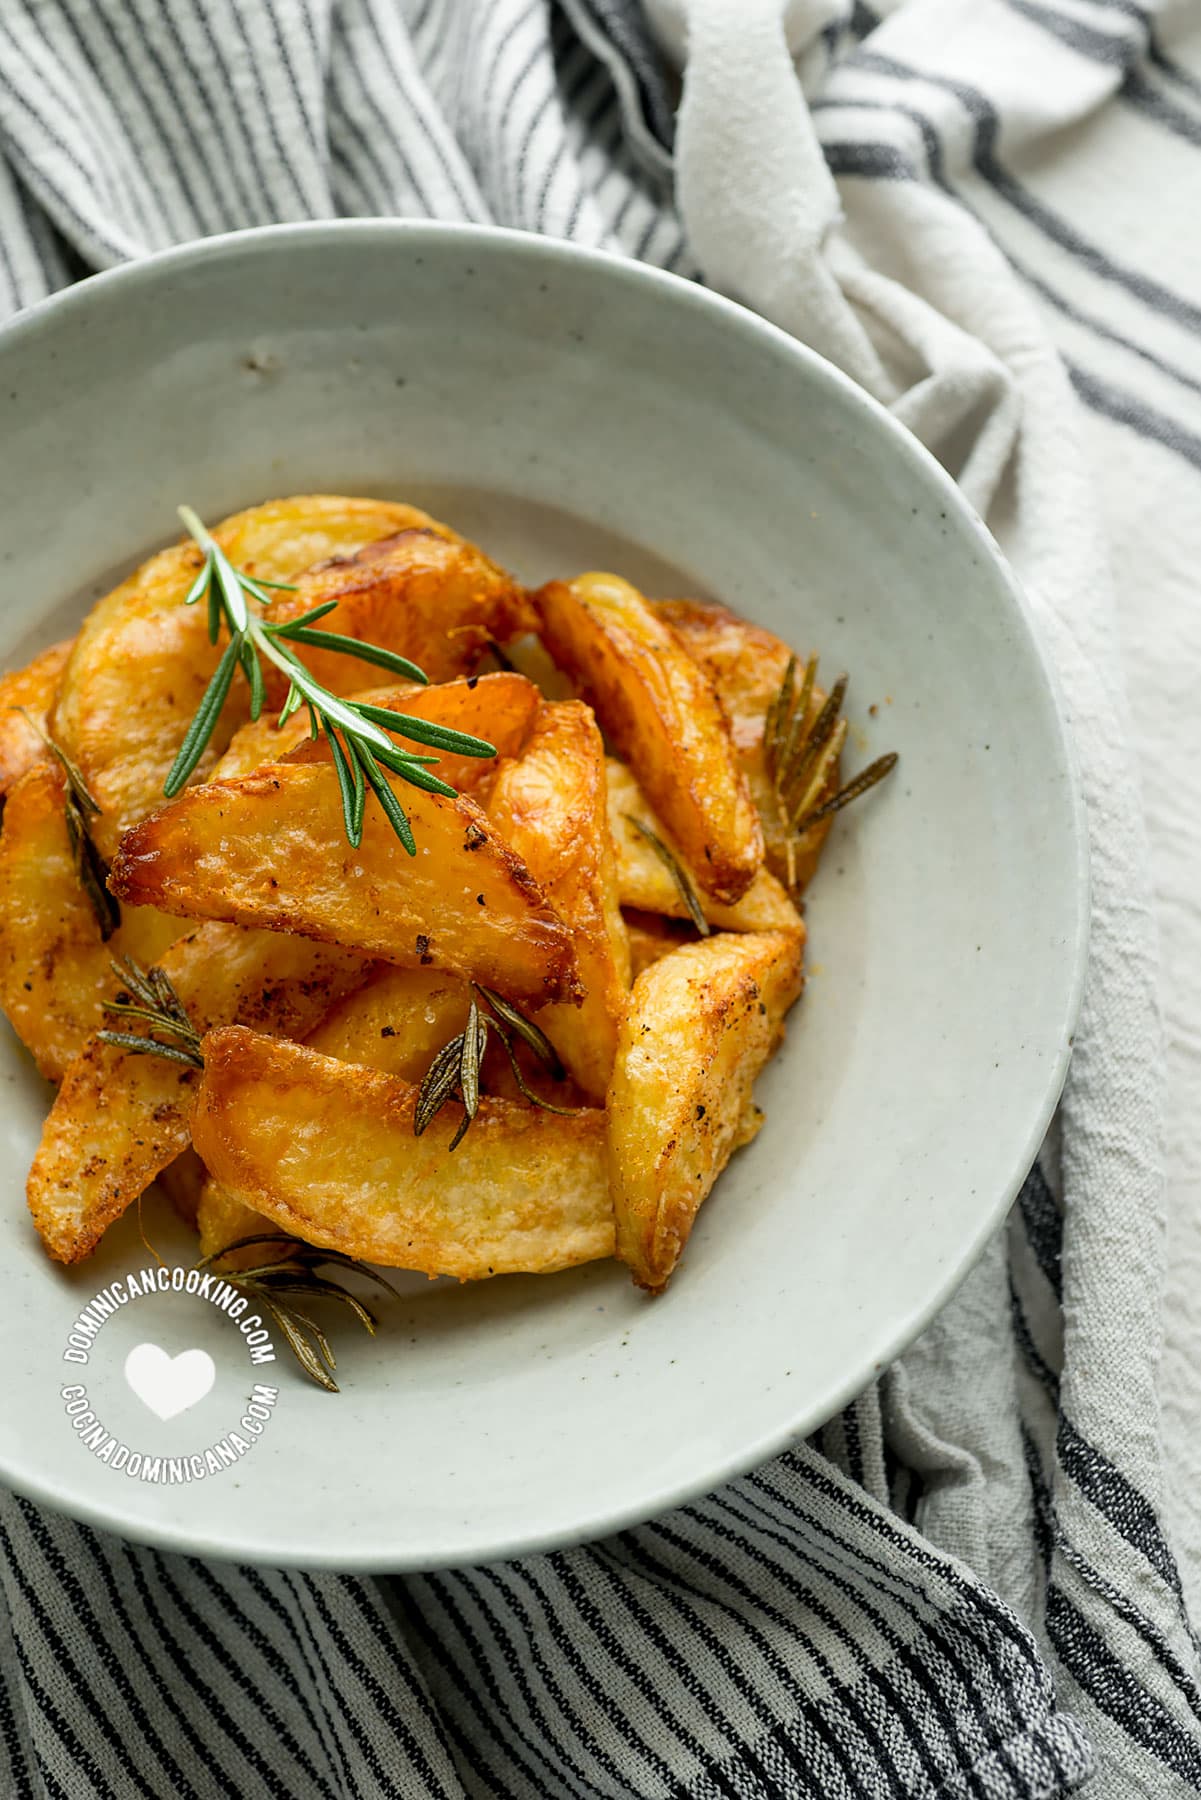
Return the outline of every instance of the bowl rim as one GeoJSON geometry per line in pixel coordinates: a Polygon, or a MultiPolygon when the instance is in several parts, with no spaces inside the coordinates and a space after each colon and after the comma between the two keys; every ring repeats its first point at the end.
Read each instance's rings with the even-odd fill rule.
{"type": "MultiPolygon", "coordinates": [[[[1056,670],[1029,601],[994,537],[945,469],[917,438],[855,380],[805,344],[740,303],[686,278],[615,253],[506,227],[381,217],[309,220],[244,228],[172,246],[83,278],[0,323],[0,354],[89,310],[110,294],[131,294],[199,264],[327,241],[342,247],[347,239],[401,247],[459,242],[483,254],[499,249],[541,266],[570,264],[590,268],[598,279],[641,289],[651,300],[690,306],[792,358],[911,464],[975,538],[1007,598],[1031,665],[1041,680],[1058,747],[1072,834],[1073,938],[1066,1008],[1054,1055],[1048,1059],[1043,1101],[1033,1114],[1018,1155],[997,1179],[992,1203],[981,1207],[973,1228],[960,1239],[926,1294],[822,1400],[820,1408],[796,1408],[784,1422],[696,1477],[647,1486],[636,1503],[606,1507],[554,1529],[537,1528],[439,1555],[406,1555],[403,1547],[316,1540],[301,1560],[248,1530],[237,1540],[209,1537],[202,1528],[158,1520],[134,1520],[135,1541],[190,1555],[350,1573],[409,1572],[513,1559],[589,1542],[685,1505],[789,1450],[865,1391],[946,1306],[983,1252],[1021,1189],[1058,1105],[1070,1063],[1088,964],[1090,891],[1088,819],[1077,752],[1056,670]]],[[[29,1499],[61,1513],[64,1501],[52,1486],[0,1454],[0,1480],[29,1499]]],[[[131,1520],[120,1506],[95,1499],[71,1499],[68,1516],[129,1537],[131,1520]]]]}

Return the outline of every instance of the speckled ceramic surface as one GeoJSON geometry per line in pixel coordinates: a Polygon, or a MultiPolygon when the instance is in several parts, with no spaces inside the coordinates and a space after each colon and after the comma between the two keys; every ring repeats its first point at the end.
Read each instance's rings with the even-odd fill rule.
{"type": "MultiPolygon", "coordinates": [[[[433,507],[528,579],[609,563],[657,592],[713,594],[851,673],[856,760],[895,747],[899,775],[837,825],[809,911],[811,979],[785,1047],[758,1089],[769,1124],[720,1181],[667,1295],[649,1302],[612,1266],[463,1287],[405,1277],[377,1340],[339,1332],[341,1395],[328,1398],[277,1364],[274,1416],[236,1466],[173,1484],[136,1478],[89,1453],[72,1429],[61,1390],[76,1380],[113,1436],[186,1459],[220,1437],[249,1391],[245,1348],[212,1306],[168,1295],[117,1311],[81,1371],[62,1361],[70,1323],[95,1291],[149,1260],[128,1218],[83,1268],[68,1274],[45,1261],[25,1212],[22,1184],[49,1095],[7,1029],[0,1044],[0,1349],[7,1378],[0,1416],[0,1479],[103,1527],[186,1550],[287,1563],[380,1569],[492,1558],[599,1534],[695,1495],[812,1430],[918,1332],[965,1271],[1018,1187],[1062,1083],[1083,968],[1086,892],[1082,823],[1064,731],[1023,603],[991,541],[929,458],[837,373],[746,313],[672,278],[520,235],[365,221],[244,233],[92,281],[0,332],[0,658],[6,666],[67,630],[106,579],[174,535],[174,505],[185,498],[211,518],[265,496],[316,488],[408,496],[433,507]],[[211,1353],[217,1376],[205,1397],[162,1425],[123,1381],[125,1355],[141,1341],[211,1353]]],[[[165,1204],[147,1204],[146,1227],[169,1261],[193,1254],[165,1204]]]]}

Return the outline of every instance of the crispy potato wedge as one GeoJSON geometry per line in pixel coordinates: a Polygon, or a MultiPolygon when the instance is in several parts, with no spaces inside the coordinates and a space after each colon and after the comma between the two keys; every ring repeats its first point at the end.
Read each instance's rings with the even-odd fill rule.
{"type": "MultiPolygon", "coordinates": [[[[49,1115],[28,1179],[27,1194],[34,1221],[50,1253],[63,1262],[76,1262],[91,1250],[105,1229],[189,1143],[188,1121],[197,1071],[151,1054],[134,1055],[92,1038],[68,1069],[49,1115]]],[[[159,959],[198,1030],[237,1019],[262,1031],[303,1036],[327,1010],[333,996],[363,980],[363,964],[353,953],[280,934],[245,932],[227,924],[209,924],[194,929],[159,959]]]]}
{"type": "MultiPolygon", "coordinates": [[[[224,646],[209,644],[204,605],[182,605],[204,559],[190,540],[156,554],[90,611],[65,667],[52,719],[53,735],[80,768],[103,813],[94,830],[101,852],[111,861],[121,834],[161,803],[163,784],[224,646]]],[[[308,495],[275,501],[232,516],[212,531],[238,568],[271,580],[291,582],[316,563],[359,551],[385,536],[418,527],[458,548],[456,536],[415,509],[392,503],[335,496],[308,495]]],[[[235,683],[200,772],[211,766],[248,710],[248,690],[241,680],[235,683]]],[[[354,687],[364,687],[373,679],[360,662],[342,659],[354,687]]],[[[305,608],[311,603],[300,593],[291,597],[305,608]]]]}
{"type": "Polygon", "coordinates": [[[522,754],[500,764],[488,804],[489,817],[529,869],[550,903],[574,933],[577,968],[585,991],[582,1006],[551,1006],[538,1021],[575,1079],[594,1102],[603,1103],[613,1065],[618,1025],[630,979],[629,949],[618,900],[615,859],[609,829],[604,745],[591,709],[577,700],[544,705],[522,754]]]}
{"type": "MultiPolygon", "coordinates": [[[[338,999],[317,1027],[304,1040],[307,1047],[342,1062],[371,1069],[419,1086],[437,1053],[465,1028],[470,1000],[470,986],[460,978],[434,970],[378,964],[364,986],[338,999]]],[[[235,1199],[221,1185],[210,1180],[201,1199],[198,1222],[205,1254],[252,1232],[273,1229],[270,1221],[235,1199]]],[[[488,1096],[527,1104],[498,1038],[490,1035],[481,1074],[481,1089],[488,1096]]],[[[587,1103],[583,1092],[571,1081],[556,1081],[533,1057],[523,1057],[523,1078],[528,1089],[558,1107],[583,1107],[587,1103]]],[[[457,1121],[463,1115],[453,1102],[447,1116],[457,1121]]]]}
{"type": "MultiPolygon", "coordinates": [[[[364,986],[335,1003],[321,1023],[303,1040],[308,1047],[345,1062],[362,1065],[419,1084],[437,1053],[465,1028],[471,996],[468,982],[434,969],[407,969],[380,963],[364,986]]],[[[535,1095],[559,1107],[586,1105],[584,1092],[571,1079],[556,1079],[515,1041],[525,1084],[535,1095]]],[[[516,1101],[525,1099],[498,1037],[491,1032],[481,1072],[481,1090],[487,1095],[516,1101]]],[[[489,1017],[486,1002],[480,1010],[489,1017]]]]}
{"type": "Polygon", "coordinates": [[[56,1082],[102,1022],[101,1001],[112,993],[111,958],[123,954],[152,959],[181,933],[181,924],[151,909],[129,908],[117,933],[105,944],[91,903],[79,880],[64,815],[65,781],[58,764],[46,761],[28,769],[6,800],[0,843],[0,1006],[45,1077],[56,1082]]]}
{"type": "Polygon", "coordinates": [[[471,799],[433,795],[394,779],[394,789],[411,820],[418,853],[407,856],[375,800],[368,802],[361,844],[356,850],[346,840],[338,782],[332,765],[281,765],[188,791],[127,834],[114,861],[110,885],[121,898],[191,917],[223,919],[336,943],[406,966],[431,966],[485,982],[526,1005],[573,998],[580,992],[571,933],[547,902],[527,869],[471,799]]]}
{"type": "Polygon", "coordinates": [[[7,673],[0,680],[0,797],[5,796],[29,769],[48,758],[42,732],[46,731],[65,665],[74,640],[65,640],[43,650],[25,668],[7,673]]]}
{"type": "MultiPolygon", "coordinates": [[[[320,604],[336,601],[336,608],[320,620],[317,629],[359,638],[407,657],[421,668],[431,683],[442,683],[473,671],[493,640],[501,642],[533,627],[533,611],[522,588],[474,547],[432,521],[369,544],[350,557],[338,557],[303,576],[294,595],[284,597],[272,608],[272,619],[294,618],[320,604]]],[[[304,645],[298,652],[319,680],[337,694],[348,694],[378,681],[378,666],[363,660],[304,645]]]]}
{"type": "MultiPolygon", "coordinates": [[[[713,685],[729,719],[734,746],[762,821],[768,867],[782,883],[789,879],[787,835],[763,753],[764,724],[768,708],[779,691],[791,654],[789,646],[769,631],[742,618],[720,604],[674,598],[655,603],[655,613],[678,633],[713,685]]],[[[800,893],[812,878],[833,822],[832,816],[812,828],[795,842],[795,892],[800,893]]],[[[806,716],[811,724],[826,699],[825,691],[815,687],[806,716]]],[[[821,798],[830,797],[840,784],[839,766],[835,764],[821,798]]]]}
{"type": "MultiPolygon", "coordinates": [[[[511,671],[473,677],[463,677],[427,688],[411,683],[368,689],[349,697],[466,732],[493,744],[499,757],[518,753],[535,719],[541,700],[537,689],[528,679],[511,671]]],[[[312,739],[307,712],[293,715],[280,729],[274,713],[240,727],[208,779],[216,781],[248,774],[274,761],[327,762],[331,756],[325,735],[312,739]]],[[[471,792],[490,783],[495,773],[496,761],[441,752],[435,773],[460,791],[471,792]]],[[[396,742],[415,748],[414,743],[389,732],[396,742]]]]}
{"type": "MultiPolygon", "coordinates": [[[[452,680],[436,686],[388,690],[372,703],[422,720],[465,732],[492,744],[499,758],[513,756],[520,750],[533,725],[541,703],[538,691],[523,675],[508,671],[452,680]]],[[[478,758],[440,750],[432,772],[459,791],[469,793],[490,786],[496,774],[497,758],[478,758]]],[[[283,759],[295,763],[328,763],[332,757],[324,733],[314,741],[305,729],[300,742],[283,759]]],[[[425,747],[383,726],[399,747],[423,751],[425,747]]]]}
{"type": "MultiPolygon", "coordinates": [[[[310,1048],[348,1064],[362,1065],[419,1085],[436,1053],[465,1027],[469,1003],[469,988],[461,978],[426,969],[407,970],[381,963],[362,987],[338,999],[305,1041],[310,1048]]],[[[202,1255],[211,1254],[240,1238],[275,1228],[270,1221],[236,1198],[221,1183],[207,1179],[196,1210],[202,1255]]]]}
{"type": "Polygon", "coordinates": [[[753,1082],[782,1036],[784,1015],[802,986],[802,937],[791,933],[722,934],[679,948],[646,969],[635,984],[622,1029],[607,1111],[609,1164],[617,1227],[617,1252],[640,1285],[656,1293],[667,1285],[698,1211],[737,1144],[758,1127],[748,1110],[753,1082]]]}
{"type": "Polygon", "coordinates": [[[419,1085],[436,1053],[465,1027],[470,999],[468,984],[460,978],[434,969],[405,969],[380,963],[362,987],[338,1000],[304,1041],[313,1050],[347,1063],[362,1065],[419,1085]]]}
{"type": "Polygon", "coordinates": [[[472,1128],[452,1155],[446,1148],[456,1123],[440,1114],[419,1139],[412,1132],[416,1089],[409,1083],[233,1027],[211,1033],[203,1042],[205,1064],[192,1125],[196,1146],[213,1175],[239,1201],[310,1242],[379,1264],[472,1280],[507,1272],[549,1272],[613,1253],[613,1220],[605,1162],[604,1115],[596,1108],[567,1119],[500,1100],[483,1100],[472,1128]]]}
{"type": "Polygon", "coordinates": [[[638,820],[666,846],[691,880],[706,920],[713,926],[732,931],[797,930],[801,919],[781,882],[765,868],[759,870],[743,897],[733,905],[724,905],[703,892],[695,875],[666,827],[656,815],[629,766],[610,758],[607,765],[609,824],[616,860],[618,889],[622,906],[685,920],[689,911],[669,868],[634,820],[638,820]]]}
{"type": "Polygon", "coordinates": [[[713,687],[683,642],[632,586],[614,575],[591,573],[569,584],[551,583],[535,596],[544,638],[552,656],[576,678],[592,702],[607,739],[633,769],[652,804],[682,849],[704,892],[728,904],[745,894],[764,858],[761,824],[738,763],[722,708],[713,687]]]}

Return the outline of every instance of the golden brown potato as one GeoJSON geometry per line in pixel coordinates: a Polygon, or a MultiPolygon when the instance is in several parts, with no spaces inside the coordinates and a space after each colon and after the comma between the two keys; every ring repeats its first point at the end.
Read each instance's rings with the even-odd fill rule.
{"type": "Polygon", "coordinates": [[[64,815],[65,781],[57,762],[34,765],[21,778],[6,801],[0,841],[0,1006],[45,1077],[56,1082],[102,1022],[101,1002],[112,990],[111,958],[124,953],[152,959],[181,933],[181,924],[151,909],[129,908],[117,933],[105,944],[92,903],[80,883],[64,815]]]}
{"type": "Polygon", "coordinates": [[[416,1090],[411,1084],[235,1027],[211,1033],[203,1042],[205,1062],[193,1123],[196,1146],[214,1177],[238,1200],[309,1242],[379,1264],[474,1279],[507,1272],[548,1272],[613,1253],[613,1219],[605,1165],[604,1115],[595,1109],[567,1118],[501,1100],[483,1100],[472,1127],[453,1154],[446,1148],[457,1123],[442,1112],[419,1139],[412,1130],[416,1090]]]}
{"type": "Polygon", "coordinates": [[[721,934],[678,949],[645,969],[635,984],[621,1034],[607,1108],[609,1164],[617,1228],[617,1249],[639,1285],[658,1293],[668,1282],[700,1207],[737,1144],[758,1128],[748,1108],[753,1082],[782,1036],[784,1015],[801,990],[802,937],[793,933],[721,934]]]}
{"type": "Polygon", "coordinates": [[[633,820],[641,821],[672,853],[690,880],[706,920],[713,926],[732,931],[796,930],[801,918],[783,886],[766,868],[760,869],[743,897],[733,905],[724,905],[705,893],[665,826],[655,814],[631,769],[611,757],[607,765],[609,824],[616,860],[618,888],[622,906],[677,919],[689,918],[688,907],[666,863],[633,820]]]}
{"type": "Polygon", "coordinates": [[[614,575],[584,574],[571,584],[551,583],[535,596],[545,641],[555,659],[577,679],[592,702],[608,741],[631,766],[655,809],[683,850],[704,892],[725,903],[735,903],[749,887],[764,858],[763,833],[714,688],[682,641],[633,587],[614,575]]]}
{"type": "MultiPolygon", "coordinates": [[[[722,605],[685,598],[655,602],[655,613],[678,633],[713,685],[729,720],[733,742],[762,822],[768,867],[782,883],[789,879],[788,837],[773,784],[766,767],[763,750],[764,724],[768,708],[779,691],[791,654],[789,646],[769,631],[742,618],[722,605]]],[[[834,818],[828,817],[796,840],[794,848],[795,891],[800,894],[813,876],[834,818]]],[[[806,714],[811,725],[825,701],[825,691],[815,686],[806,714]]],[[[841,774],[836,761],[821,797],[826,799],[837,790],[841,774]]]]}
{"type": "MultiPolygon", "coordinates": [[[[333,599],[337,607],[318,622],[317,629],[361,639],[402,655],[419,665],[431,683],[443,683],[474,669],[490,644],[531,628],[534,614],[522,590],[478,550],[431,521],[424,527],[404,530],[305,574],[294,595],[282,595],[271,610],[272,619],[287,620],[333,599]]],[[[299,654],[320,682],[337,694],[348,694],[379,681],[377,664],[311,646],[299,646],[299,654]]]]}
{"type": "MultiPolygon", "coordinates": [[[[351,698],[466,732],[493,744],[499,757],[518,753],[541,705],[538,690],[524,677],[510,671],[462,678],[427,687],[410,683],[357,691],[351,698]]],[[[277,761],[324,762],[331,760],[325,733],[312,740],[307,712],[300,712],[278,727],[276,712],[241,726],[209,776],[210,780],[232,779],[277,761]]],[[[496,760],[438,752],[437,776],[460,791],[471,792],[489,783],[495,772],[496,760]]],[[[400,745],[426,753],[421,745],[389,733],[400,745]]]]}
{"type": "Polygon", "coordinates": [[[189,790],[127,834],[114,862],[110,884],[119,897],[190,917],[217,918],[320,939],[407,966],[435,967],[485,982],[529,1006],[574,997],[579,991],[571,933],[547,903],[529,872],[470,798],[446,799],[393,780],[393,787],[411,820],[418,854],[408,857],[374,799],[368,801],[360,847],[347,843],[337,778],[331,765],[290,765],[284,762],[240,778],[189,790]]]}
{"type": "MultiPolygon", "coordinates": [[[[364,1066],[419,1084],[438,1051],[465,1028],[469,1004],[469,986],[458,977],[427,969],[408,970],[381,963],[372,971],[364,985],[339,998],[305,1040],[308,1047],[345,1063],[364,1066]]],[[[201,1193],[197,1216],[202,1254],[207,1255],[242,1237],[278,1228],[210,1178],[201,1193]]]]}
{"type": "MultiPolygon", "coordinates": [[[[419,1084],[437,1053],[466,1027],[471,991],[466,980],[432,969],[407,969],[378,963],[364,986],[336,1002],[318,1026],[303,1039],[308,1047],[345,1062],[358,1064],[419,1084]]],[[[587,1103],[584,1093],[571,1079],[555,1078],[512,1036],[526,1088],[553,1105],[576,1108],[587,1103]]],[[[493,1097],[525,1101],[497,1033],[490,1031],[481,1072],[481,1091],[493,1097]]],[[[489,1005],[481,1000],[481,1013],[491,1022],[489,1005]]]]}
{"type": "Polygon", "coordinates": [[[615,860],[609,831],[604,746],[591,709],[577,700],[544,705],[522,755],[501,763],[488,804],[489,816],[505,840],[528,867],[552,906],[573,932],[577,966],[584,991],[583,1005],[549,1007],[538,1020],[573,1076],[593,1101],[602,1104],[611,1074],[619,1020],[630,980],[628,944],[618,902],[615,860]]]}
{"type": "MultiPolygon", "coordinates": [[[[96,842],[110,861],[122,833],[162,802],[163,785],[223,648],[209,644],[205,605],[182,605],[204,558],[191,539],[153,556],[88,613],[67,663],[52,720],[53,735],[80,769],[103,814],[96,822],[96,842]]],[[[275,501],[232,516],[212,532],[238,568],[272,580],[293,581],[315,562],[359,550],[382,537],[413,526],[441,530],[414,509],[380,501],[309,495],[275,501]]],[[[199,772],[211,767],[248,711],[248,688],[239,680],[234,685],[199,772]]]]}
{"type": "MultiPolygon", "coordinates": [[[[27,1193],[33,1218],[51,1255],[66,1263],[86,1256],[107,1227],[189,1143],[188,1118],[197,1071],[151,1054],[132,1054],[93,1039],[69,1067],[47,1120],[28,1180],[27,1193]]],[[[243,932],[234,926],[215,924],[199,927],[170,947],[159,960],[198,1030],[236,1019],[265,1031],[302,1036],[323,1015],[334,995],[363,981],[362,962],[353,954],[280,934],[243,932]]]]}
{"type": "Polygon", "coordinates": [[[25,668],[5,674],[0,680],[0,797],[5,796],[29,769],[47,758],[48,753],[43,737],[73,640],[64,640],[42,651],[25,668]]]}
{"type": "MultiPolygon", "coordinates": [[[[434,686],[385,690],[371,703],[435,724],[466,733],[492,744],[499,758],[517,754],[529,734],[541,703],[537,688],[523,676],[513,672],[497,672],[475,677],[463,677],[434,686]]],[[[431,771],[458,791],[468,793],[488,787],[496,775],[497,758],[481,758],[443,751],[427,752],[439,756],[431,771]]],[[[313,741],[306,727],[295,747],[283,759],[293,763],[328,763],[332,757],[324,733],[313,741]]],[[[424,746],[384,726],[380,727],[401,747],[427,754],[424,746]]]]}

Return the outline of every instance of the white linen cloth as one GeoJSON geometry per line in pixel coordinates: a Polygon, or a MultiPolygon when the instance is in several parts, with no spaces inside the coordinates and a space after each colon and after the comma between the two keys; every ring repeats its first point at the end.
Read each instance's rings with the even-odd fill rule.
{"type": "Polygon", "coordinates": [[[15,1794],[858,1796],[1051,1796],[1087,1787],[1107,1799],[1201,1793],[1201,1690],[1187,1603],[1201,1572],[1201,1140],[1196,1107],[1201,1066],[1201,789],[1192,696],[1201,667],[1201,611],[1190,591],[1201,525],[1196,395],[1201,389],[1201,12],[1128,0],[906,0],[880,9],[823,0],[650,0],[650,25],[630,0],[7,0],[0,12],[0,314],[84,272],[193,235],[276,219],[378,212],[495,220],[646,258],[735,294],[843,365],[939,454],[1001,539],[1033,598],[1072,713],[1090,809],[1094,894],[1091,976],[1060,1120],[1009,1224],[940,1319],[877,1387],[798,1451],[695,1507],[601,1545],[517,1565],[388,1583],[224,1568],[132,1548],[7,1498],[0,1512],[1,1753],[15,1794]],[[1157,1018],[1156,926],[1165,952],[1166,1062],[1157,1018]]]}

